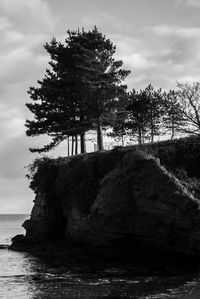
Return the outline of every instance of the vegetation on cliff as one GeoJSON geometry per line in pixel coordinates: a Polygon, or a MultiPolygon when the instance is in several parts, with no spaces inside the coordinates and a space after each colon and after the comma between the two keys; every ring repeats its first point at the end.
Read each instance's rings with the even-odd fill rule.
{"type": "Polygon", "coordinates": [[[48,158],[38,159],[30,166],[30,171],[29,178],[31,179],[30,186],[36,193],[41,192],[48,192],[53,189],[56,193],[56,198],[66,197],[65,204],[71,206],[72,202],[79,207],[83,214],[87,215],[92,203],[96,197],[102,180],[108,173],[116,167],[127,153],[138,152],[143,152],[148,155],[152,155],[160,160],[161,165],[174,174],[196,197],[200,196],[200,137],[189,137],[187,138],[177,139],[142,145],[137,145],[125,147],[117,147],[110,151],[99,152],[83,155],[79,155],[72,157],[53,159],[48,158]]]}

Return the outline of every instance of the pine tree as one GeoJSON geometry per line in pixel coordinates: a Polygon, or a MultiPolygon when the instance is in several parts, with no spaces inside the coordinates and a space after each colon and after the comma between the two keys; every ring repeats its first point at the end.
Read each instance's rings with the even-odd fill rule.
{"type": "Polygon", "coordinates": [[[112,128],[112,132],[110,132],[107,134],[108,136],[113,138],[117,141],[121,141],[122,146],[124,146],[125,141],[125,137],[126,137],[128,133],[127,124],[127,120],[128,114],[125,108],[127,107],[121,107],[121,109],[118,108],[114,113],[113,115],[112,122],[110,120],[110,125],[112,128]]]}
{"type": "Polygon", "coordinates": [[[136,136],[138,141],[138,145],[144,142],[145,136],[148,130],[149,125],[148,118],[148,99],[143,95],[143,91],[141,89],[139,92],[134,89],[130,92],[129,97],[129,103],[127,107],[128,117],[126,124],[127,129],[131,130],[131,134],[132,136],[136,136]]]}
{"type": "Polygon", "coordinates": [[[44,46],[51,58],[49,64],[51,68],[46,70],[45,78],[37,82],[40,87],[31,87],[28,91],[33,102],[25,104],[34,115],[34,120],[27,120],[25,124],[27,128],[26,132],[28,136],[36,136],[42,134],[46,134],[52,137],[52,142],[40,149],[32,149],[30,150],[40,152],[50,150],[64,140],[71,136],[77,140],[77,135],[80,135],[81,145],[81,152],[85,152],[85,133],[90,129],[97,128],[97,137],[99,150],[103,149],[102,134],[102,125],[106,124],[104,115],[109,112],[112,108],[116,99],[126,92],[126,85],[120,84],[130,72],[121,69],[122,61],[117,61],[113,58],[116,48],[109,39],[107,39],[95,28],[91,31],[69,31],[64,45],[57,42],[55,38],[44,46]]]}
{"type": "Polygon", "coordinates": [[[111,41],[104,36],[95,28],[91,31],[87,32],[83,31],[79,39],[78,43],[87,51],[87,55],[90,66],[85,73],[86,74],[85,81],[88,85],[87,101],[86,105],[90,112],[90,117],[92,120],[93,126],[97,131],[97,142],[99,151],[103,149],[102,127],[110,125],[107,116],[115,107],[118,100],[126,94],[127,86],[121,84],[130,72],[121,68],[124,63],[120,60],[116,61],[113,57],[116,51],[116,48],[111,41]]]}
{"type": "Polygon", "coordinates": [[[52,69],[47,69],[45,76],[42,80],[38,81],[39,87],[31,87],[28,92],[34,103],[27,103],[26,105],[30,111],[34,114],[34,120],[27,120],[25,125],[28,128],[26,132],[28,136],[35,136],[43,134],[46,134],[52,137],[52,142],[40,149],[30,149],[34,152],[39,152],[48,151],[58,145],[62,141],[68,137],[83,133],[88,129],[89,124],[81,121],[80,113],[79,88],[77,83],[78,73],[76,70],[76,65],[75,56],[70,47],[65,47],[54,39],[49,43],[44,46],[47,51],[50,55],[51,59],[49,63],[52,69]]]}
{"type": "Polygon", "coordinates": [[[165,100],[165,104],[164,102],[165,107],[165,111],[163,119],[164,126],[168,134],[168,131],[171,135],[171,139],[173,139],[175,135],[175,133],[180,131],[180,129],[183,124],[183,118],[182,114],[180,110],[180,105],[178,101],[178,96],[177,92],[173,90],[169,90],[169,92],[164,94],[165,100]]]}
{"type": "Polygon", "coordinates": [[[143,143],[149,134],[151,142],[155,141],[153,136],[161,134],[162,119],[164,112],[164,100],[163,93],[161,89],[155,90],[150,83],[144,90],[137,91],[133,89],[134,90],[130,93],[129,100],[129,104],[127,108],[128,114],[127,128],[131,129],[131,134],[137,136],[138,144],[143,143]]]}
{"type": "Polygon", "coordinates": [[[150,83],[144,90],[142,94],[143,97],[146,98],[148,104],[147,105],[147,111],[148,111],[147,115],[149,126],[150,139],[152,143],[154,141],[154,137],[159,135],[161,134],[162,118],[164,114],[165,110],[164,105],[164,97],[161,88],[156,90],[154,88],[150,83]]]}

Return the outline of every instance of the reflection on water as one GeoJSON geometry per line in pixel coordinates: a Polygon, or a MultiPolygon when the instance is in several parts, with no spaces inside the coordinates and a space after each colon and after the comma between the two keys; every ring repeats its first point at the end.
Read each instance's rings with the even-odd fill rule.
{"type": "Polygon", "coordinates": [[[15,252],[5,249],[0,249],[0,298],[10,299],[11,298],[41,299],[52,298],[66,299],[77,298],[116,298],[122,298],[153,299],[160,298],[172,298],[187,299],[191,298],[195,299],[200,298],[200,277],[195,277],[188,275],[177,277],[126,277],[115,271],[109,274],[107,270],[95,273],[74,273],[62,268],[53,268],[49,267],[39,259],[35,258],[30,255],[25,253],[15,252]]]}
{"type": "MultiPolygon", "coordinates": [[[[186,275],[164,278],[166,277],[146,277],[126,276],[126,271],[118,269],[107,269],[93,273],[87,273],[86,268],[84,273],[83,268],[79,274],[77,269],[70,271],[65,268],[53,268],[47,265],[41,260],[26,253],[11,251],[7,249],[0,249],[0,298],[5,299],[59,299],[64,299],[83,298],[87,299],[98,298],[105,298],[116,299],[123,298],[146,299],[166,299],[200,299],[200,274],[195,276],[184,274],[186,275]]],[[[17,234],[23,233],[23,229],[20,227],[24,220],[29,217],[26,215],[0,215],[0,244],[9,244],[12,237],[17,234]]]]}

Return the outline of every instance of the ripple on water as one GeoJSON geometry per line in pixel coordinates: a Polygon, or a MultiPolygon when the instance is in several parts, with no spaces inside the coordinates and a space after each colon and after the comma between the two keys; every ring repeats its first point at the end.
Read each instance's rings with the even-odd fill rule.
{"type": "Polygon", "coordinates": [[[65,273],[60,273],[59,269],[49,267],[41,260],[23,252],[16,252],[5,249],[0,249],[0,298],[11,299],[11,298],[34,299],[46,299],[57,298],[61,299],[84,298],[108,298],[112,299],[123,298],[146,299],[163,299],[167,298],[188,299],[200,299],[200,276],[194,277],[190,275],[164,278],[166,277],[126,277],[126,274],[116,270],[102,271],[102,273],[73,273],[69,271],[65,273]]]}

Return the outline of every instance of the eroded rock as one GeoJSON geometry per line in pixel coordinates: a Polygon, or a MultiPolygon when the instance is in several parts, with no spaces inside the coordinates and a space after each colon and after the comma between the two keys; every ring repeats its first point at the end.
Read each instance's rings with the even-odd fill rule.
{"type": "Polygon", "coordinates": [[[88,219],[92,235],[91,239],[93,243],[108,245],[115,241],[129,241],[137,246],[137,242],[146,246],[152,246],[168,252],[182,252],[195,255],[198,250],[200,253],[200,220],[199,201],[193,197],[179,181],[163,167],[162,167],[157,159],[136,154],[128,154],[119,166],[111,172],[103,179],[101,188],[95,201],[91,208],[91,212],[88,219]]]}

